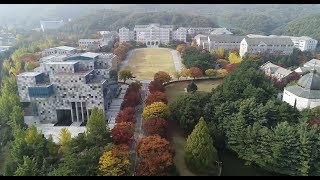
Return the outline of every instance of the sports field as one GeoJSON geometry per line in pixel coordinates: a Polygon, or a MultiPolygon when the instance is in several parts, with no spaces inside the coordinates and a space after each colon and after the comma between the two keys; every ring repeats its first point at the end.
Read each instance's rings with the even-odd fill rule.
{"type": "Polygon", "coordinates": [[[139,49],[136,49],[132,54],[127,65],[124,69],[129,69],[138,80],[152,80],[155,73],[159,71],[164,71],[172,75],[175,70],[171,52],[166,49],[156,48],[143,48],[139,49]]]}

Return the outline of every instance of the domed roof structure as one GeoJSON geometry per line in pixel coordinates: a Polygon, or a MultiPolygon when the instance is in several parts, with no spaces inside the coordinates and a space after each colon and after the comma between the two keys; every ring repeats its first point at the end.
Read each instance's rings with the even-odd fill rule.
{"type": "Polygon", "coordinates": [[[313,71],[305,75],[300,78],[297,84],[302,87],[306,89],[307,90],[320,90],[320,76],[317,72],[316,70],[311,70],[313,71]]]}

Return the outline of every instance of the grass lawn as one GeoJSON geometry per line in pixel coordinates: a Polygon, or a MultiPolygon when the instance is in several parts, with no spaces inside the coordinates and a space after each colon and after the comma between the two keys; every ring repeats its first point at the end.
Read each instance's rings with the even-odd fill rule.
{"type": "MultiPolygon", "coordinates": [[[[166,93],[169,103],[176,97],[181,94],[185,93],[184,88],[187,88],[187,85],[192,81],[187,81],[185,82],[181,82],[170,84],[166,86],[166,93]]],[[[222,83],[222,80],[218,79],[220,80],[201,80],[197,81],[197,79],[195,82],[198,87],[198,91],[201,91],[210,92],[212,88],[216,88],[218,85],[222,83]]]]}
{"type": "Polygon", "coordinates": [[[160,71],[164,71],[170,74],[171,74],[176,71],[175,70],[171,52],[165,49],[153,48],[144,48],[140,49],[136,49],[132,54],[127,66],[123,69],[129,69],[137,79],[146,80],[153,80],[153,77],[156,72],[160,71]]]}

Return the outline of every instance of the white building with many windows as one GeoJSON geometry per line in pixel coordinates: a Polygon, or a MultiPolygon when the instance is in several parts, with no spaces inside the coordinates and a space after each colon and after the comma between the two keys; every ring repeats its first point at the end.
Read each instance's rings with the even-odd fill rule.
{"type": "Polygon", "coordinates": [[[181,27],[174,31],[173,29],[173,25],[162,25],[155,23],[151,23],[153,24],[145,25],[136,25],[132,31],[125,27],[119,29],[119,34],[120,42],[124,42],[133,40],[134,41],[141,42],[147,45],[148,46],[157,46],[161,44],[165,44],[168,43],[173,40],[177,40],[186,42],[186,37],[187,31],[185,28],[181,27]]]}
{"type": "Polygon", "coordinates": [[[268,51],[272,53],[280,53],[285,54],[287,55],[292,53],[294,48],[294,44],[290,38],[286,37],[278,38],[280,37],[275,37],[255,36],[247,36],[241,41],[239,54],[242,58],[246,53],[257,53],[264,52],[268,51]]]}
{"type": "Polygon", "coordinates": [[[316,48],[318,41],[314,39],[313,39],[310,37],[305,36],[299,37],[291,37],[293,36],[290,37],[294,44],[294,47],[298,48],[302,51],[313,50],[316,48]]]}
{"type": "Polygon", "coordinates": [[[55,47],[43,50],[42,53],[43,56],[54,55],[67,55],[76,53],[76,48],[67,46],[58,46],[60,47],[55,47]]]}

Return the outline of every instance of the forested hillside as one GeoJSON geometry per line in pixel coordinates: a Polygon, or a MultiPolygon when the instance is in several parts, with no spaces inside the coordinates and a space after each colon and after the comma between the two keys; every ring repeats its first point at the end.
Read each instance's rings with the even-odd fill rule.
{"type": "Polygon", "coordinates": [[[316,14],[314,14],[312,15],[299,18],[289,23],[274,30],[274,33],[287,35],[302,36],[309,36],[318,40],[320,40],[320,17],[320,13],[316,14]]]}
{"type": "Polygon", "coordinates": [[[177,28],[181,26],[187,27],[190,26],[203,26],[218,27],[213,21],[203,16],[184,13],[170,12],[147,12],[133,13],[121,11],[105,10],[101,10],[92,13],[86,16],[84,16],[66,25],[64,28],[65,31],[71,33],[78,33],[82,35],[89,34],[95,31],[104,30],[114,30],[116,31],[120,28],[125,26],[130,29],[134,27],[134,25],[139,24],[158,23],[162,24],[173,25],[177,28]]]}

